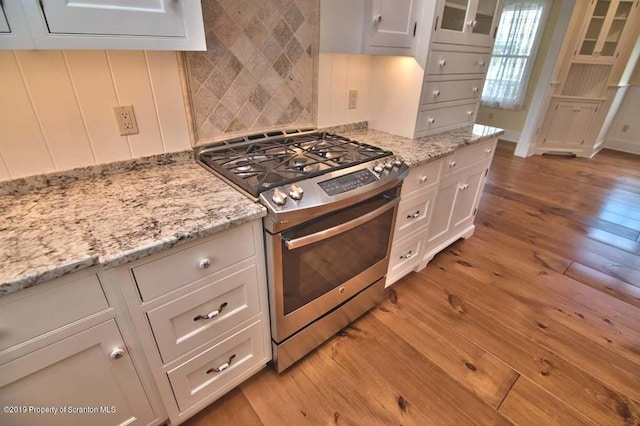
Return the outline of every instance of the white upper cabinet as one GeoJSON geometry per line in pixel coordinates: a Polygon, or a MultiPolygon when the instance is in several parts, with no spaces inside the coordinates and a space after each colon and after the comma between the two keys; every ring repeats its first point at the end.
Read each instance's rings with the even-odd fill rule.
{"type": "Polygon", "coordinates": [[[20,1],[0,1],[0,49],[33,49],[34,46],[20,1]]]}
{"type": "Polygon", "coordinates": [[[20,10],[20,1],[16,0],[12,2],[14,10],[12,14],[7,13],[8,27],[13,28],[14,18],[19,25],[20,16],[29,24],[22,28],[32,40],[32,46],[20,46],[7,42],[0,34],[0,48],[75,49],[93,49],[202,50],[206,48],[200,0],[76,0],[72,2],[65,0],[22,0],[20,10]]]}
{"type": "Polygon", "coordinates": [[[438,4],[438,13],[436,19],[434,38],[434,42],[466,45],[491,47],[497,26],[499,22],[499,16],[502,2],[498,0],[440,0],[438,4]]]}
{"type": "Polygon", "coordinates": [[[321,0],[320,39],[320,52],[325,53],[372,54],[391,55],[404,55],[413,56],[415,48],[415,38],[418,26],[422,0],[355,0],[347,2],[340,0],[321,0]]]}
{"type": "Polygon", "coordinates": [[[585,21],[575,54],[576,60],[591,62],[611,62],[615,61],[627,29],[631,27],[630,21],[638,6],[638,1],[611,0],[613,1],[594,0],[591,6],[588,17],[585,21]]]}

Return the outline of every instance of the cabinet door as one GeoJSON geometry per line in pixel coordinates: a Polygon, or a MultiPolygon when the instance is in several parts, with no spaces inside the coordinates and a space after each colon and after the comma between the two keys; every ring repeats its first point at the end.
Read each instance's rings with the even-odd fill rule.
{"type": "Polygon", "coordinates": [[[46,0],[42,5],[49,32],[55,34],[85,34],[184,37],[184,31],[181,2],[169,0],[131,0],[124,2],[120,0],[76,0],[72,2],[65,0],[46,0]]]}
{"type": "Polygon", "coordinates": [[[446,239],[450,227],[453,208],[457,192],[458,176],[453,176],[447,179],[443,179],[437,194],[429,226],[425,252],[429,252],[435,246],[446,239]]]}
{"type": "Polygon", "coordinates": [[[8,33],[10,32],[10,28],[6,18],[2,3],[0,3],[0,33],[8,33]]]}
{"type": "Polygon", "coordinates": [[[475,211],[482,191],[484,179],[488,169],[488,164],[484,163],[464,173],[458,181],[456,189],[457,193],[456,198],[451,217],[451,232],[454,233],[472,224],[475,216],[475,211]]]}
{"type": "Polygon", "coordinates": [[[414,31],[417,24],[416,17],[418,6],[418,0],[372,0],[372,16],[371,20],[372,30],[368,40],[369,47],[401,48],[408,49],[412,47],[414,38],[414,31]]]}
{"type": "Polygon", "coordinates": [[[492,47],[494,32],[499,20],[499,12],[502,2],[498,0],[441,0],[435,27],[434,42],[492,47]]]}
{"type": "Polygon", "coordinates": [[[549,112],[547,119],[548,124],[542,143],[542,147],[547,147],[564,148],[568,150],[572,150],[580,149],[583,143],[585,135],[589,129],[592,119],[599,107],[599,103],[559,102],[555,102],[549,112]]]}
{"type": "Polygon", "coordinates": [[[0,400],[4,407],[13,407],[17,410],[27,409],[27,413],[1,413],[3,426],[18,425],[68,425],[73,424],[112,425],[116,424],[143,425],[151,423],[155,418],[131,360],[125,350],[119,357],[110,355],[116,349],[125,347],[115,322],[110,320],[11,362],[0,367],[0,400]],[[58,409],[57,414],[41,414],[29,411],[29,407],[53,407],[58,409]]]}
{"type": "Polygon", "coordinates": [[[596,0],[593,4],[591,8],[582,33],[578,47],[575,54],[577,58],[590,61],[611,62],[615,59],[626,28],[629,27],[628,22],[637,8],[638,1],[619,0],[621,1],[596,0]]]}

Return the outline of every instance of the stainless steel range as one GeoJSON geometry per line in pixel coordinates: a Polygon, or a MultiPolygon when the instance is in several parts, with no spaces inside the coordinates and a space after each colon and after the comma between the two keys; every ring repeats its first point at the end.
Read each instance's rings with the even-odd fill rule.
{"type": "Polygon", "coordinates": [[[402,181],[408,173],[408,168],[401,159],[390,152],[340,136],[307,129],[253,135],[199,148],[196,152],[197,162],[240,188],[267,207],[268,213],[264,220],[274,365],[279,373],[287,368],[332,335],[377,304],[382,298],[390,248],[402,181]]]}

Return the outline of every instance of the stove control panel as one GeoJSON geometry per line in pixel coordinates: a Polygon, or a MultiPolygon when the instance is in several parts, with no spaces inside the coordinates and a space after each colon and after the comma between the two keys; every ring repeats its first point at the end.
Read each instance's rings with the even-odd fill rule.
{"type": "Polygon", "coordinates": [[[318,183],[318,184],[327,195],[332,196],[346,192],[366,185],[373,182],[375,182],[379,179],[368,169],[363,169],[356,172],[318,183]]]}

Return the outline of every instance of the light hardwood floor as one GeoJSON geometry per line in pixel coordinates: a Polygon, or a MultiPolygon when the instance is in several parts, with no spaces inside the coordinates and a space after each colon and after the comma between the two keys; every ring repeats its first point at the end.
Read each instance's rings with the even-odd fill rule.
{"type": "Polygon", "coordinates": [[[512,157],[514,145],[500,142],[476,220],[477,229],[473,238],[459,241],[440,254],[422,272],[410,274],[387,291],[387,300],[281,375],[267,368],[188,421],[190,425],[351,425],[504,424],[640,424],[640,157],[605,150],[591,160],[538,156],[527,159],[512,157]]]}

